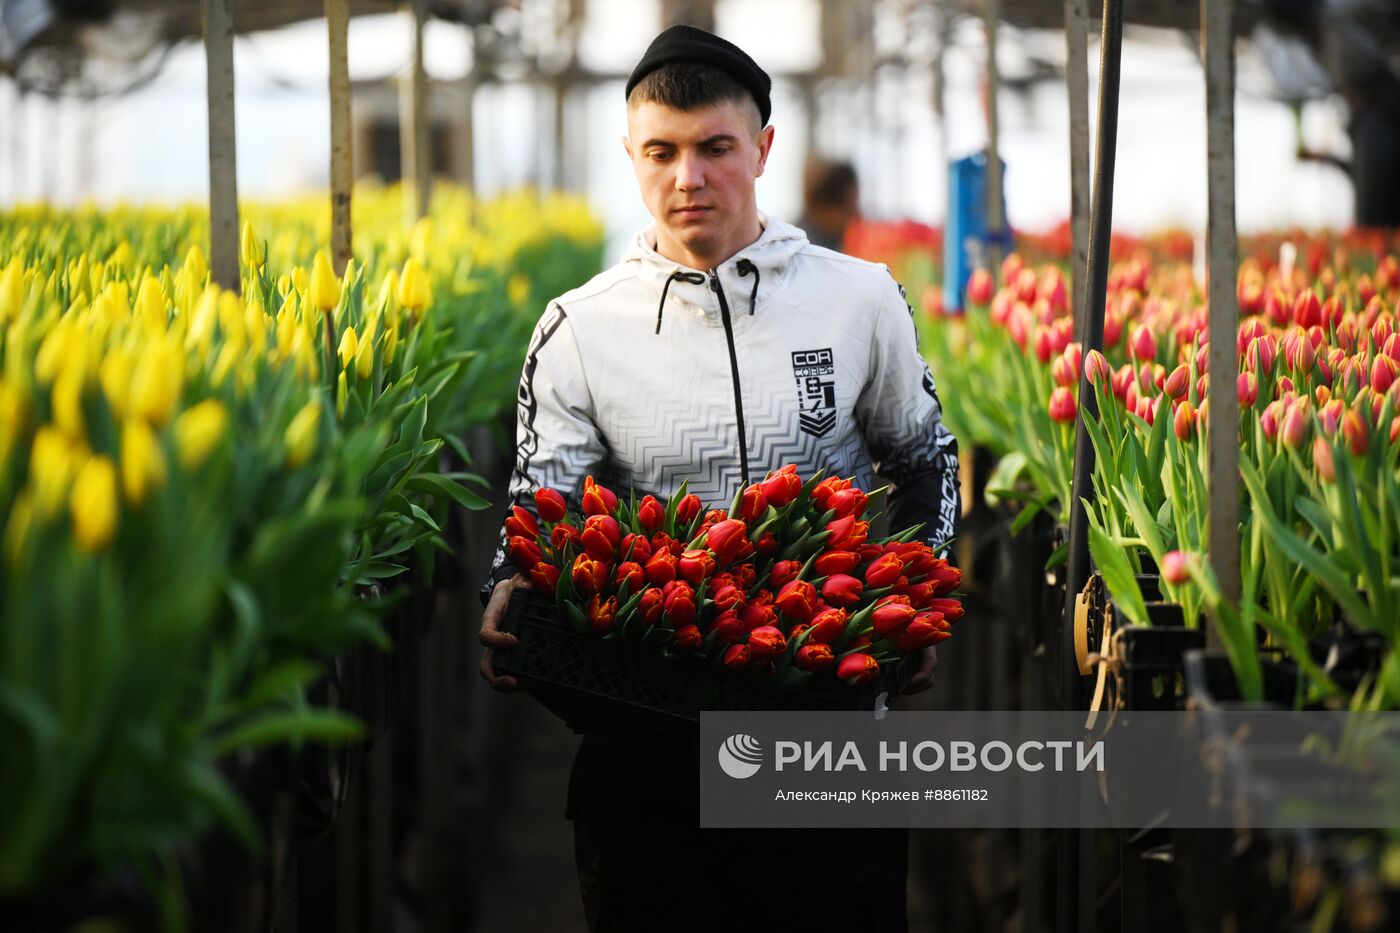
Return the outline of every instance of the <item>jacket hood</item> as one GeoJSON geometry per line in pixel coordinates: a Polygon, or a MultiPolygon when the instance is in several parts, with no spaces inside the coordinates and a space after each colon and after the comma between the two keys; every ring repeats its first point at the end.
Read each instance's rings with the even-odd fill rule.
{"type": "MultiPolygon", "coordinates": [[[[716,270],[733,316],[745,315],[762,308],[764,300],[781,287],[794,257],[809,241],[801,229],[759,212],[759,219],[764,229],[758,239],[722,263],[716,270]],[[739,274],[744,259],[757,270],[758,289],[754,292],[755,276],[739,274]]],[[[676,272],[706,275],[709,270],[695,269],[661,256],[656,250],[656,227],[651,223],[638,235],[621,258],[621,263],[654,291],[659,301],[665,290],[667,310],[682,309],[718,319],[719,314],[710,285],[677,278],[667,283],[676,272]]]]}

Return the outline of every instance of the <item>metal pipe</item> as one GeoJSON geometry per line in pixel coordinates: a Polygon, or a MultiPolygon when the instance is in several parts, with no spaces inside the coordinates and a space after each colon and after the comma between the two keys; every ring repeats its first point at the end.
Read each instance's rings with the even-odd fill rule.
{"type": "Polygon", "coordinates": [[[240,287],[238,256],[239,234],[239,213],[237,200],[233,46],[234,32],[230,0],[204,0],[204,34],[207,70],[208,136],[209,149],[210,267],[212,280],[223,288],[237,292],[240,287]]]}

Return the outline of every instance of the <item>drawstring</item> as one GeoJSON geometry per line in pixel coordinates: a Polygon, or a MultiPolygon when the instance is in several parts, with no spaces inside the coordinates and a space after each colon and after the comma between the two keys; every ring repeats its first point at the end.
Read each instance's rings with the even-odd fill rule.
{"type": "Polygon", "coordinates": [[[655,334],[659,335],[662,321],[662,316],[669,288],[672,282],[679,279],[690,284],[703,284],[706,280],[704,274],[688,272],[678,269],[666,279],[659,305],[655,334]]]}
{"type": "Polygon", "coordinates": [[[758,269],[749,259],[745,258],[738,261],[737,266],[739,276],[743,277],[751,273],[753,274],[755,280],[751,291],[750,300],[750,316],[754,316],[754,310],[757,292],[759,287],[760,277],[758,269]]]}

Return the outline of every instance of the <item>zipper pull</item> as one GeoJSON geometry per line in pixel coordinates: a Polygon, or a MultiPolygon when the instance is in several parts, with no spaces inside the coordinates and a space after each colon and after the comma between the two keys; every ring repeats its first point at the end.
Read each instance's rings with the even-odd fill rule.
{"type": "Polygon", "coordinates": [[[720,293],[720,285],[716,270],[712,268],[708,271],[711,288],[717,295],[720,293]]]}

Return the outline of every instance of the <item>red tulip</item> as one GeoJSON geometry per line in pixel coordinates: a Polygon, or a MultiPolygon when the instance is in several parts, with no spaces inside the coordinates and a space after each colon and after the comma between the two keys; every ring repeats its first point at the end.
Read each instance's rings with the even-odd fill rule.
{"type": "Polygon", "coordinates": [[[991,300],[995,292],[995,285],[991,273],[983,267],[973,270],[968,280],[966,295],[969,304],[981,307],[987,305],[991,300]]]}
{"type": "Polygon", "coordinates": [[[793,580],[783,586],[775,599],[775,605],[783,614],[796,621],[807,621],[813,613],[817,600],[817,593],[812,584],[802,580],[793,580]]]}
{"type": "Polygon", "coordinates": [[[576,556],[570,573],[575,590],[582,596],[591,596],[602,591],[606,585],[609,577],[608,568],[604,562],[597,560],[586,554],[576,556]]]}
{"type": "Polygon", "coordinates": [[[677,559],[667,550],[660,550],[653,554],[646,564],[644,569],[648,582],[655,586],[661,586],[676,579],[677,573],[677,559]]]}
{"type": "Polygon", "coordinates": [[[1372,364],[1370,375],[1370,384],[1372,391],[1379,395],[1385,394],[1396,380],[1397,374],[1400,369],[1394,360],[1387,356],[1377,355],[1372,364]]]}
{"type": "Polygon", "coordinates": [[[722,658],[722,665],[732,670],[742,670],[748,666],[751,659],[749,646],[745,644],[732,644],[726,650],[722,658]]]}
{"type": "Polygon", "coordinates": [[[802,567],[802,562],[794,560],[776,562],[769,574],[768,584],[771,589],[781,589],[789,582],[795,580],[802,567]]]}
{"type": "Polygon", "coordinates": [[[1186,395],[1190,386],[1190,371],[1186,364],[1179,364],[1165,380],[1163,389],[1168,396],[1173,399],[1179,399],[1186,395]]]}
{"type": "Polygon", "coordinates": [[[555,525],[551,533],[551,543],[555,550],[562,553],[566,545],[571,543],[576,549],[582,547],[582,536],[577,528],[565,521],[555,525]]]}
{"type": "Polygon", "coordinates": [[[650,626],[654,626],[660,623],[664,609],[664,597],[661,589],[651,588],[643,591],[637,607],[637,611],[645,622],[650,626]]]}
{"type": "Polygon", "coordinates": [[[1273,441],[1278,435],[1284,409],[1284,403],[1280,400],[1275,400],[1267,405],[1261,416],[1260,425],[1267,440],[1273,441]]]}
{"type": "Polygon", "coordinates": [[[749,524],[757,523],[767,511],[768,501],[760,485],[756,484],[747,487],[742,494],[739,517],[749,524]]]}
{"type": "Polygon", "coordinates": [[[714,572],[716,566],[714,557],[707,550],[701,549],[685,550],[677,562],[677,572],[679,576],[693,586],[697,586],[714,572]]]}
{"type": "Polygon", "coordinates": [[[1369,422],[1354,408],[1347,411],[1343,417],[1341,428],[1343,435],[1352,454],[1359,457],[1365,455],[1369,449],[1370,431],[1369,422]]]}
{"type": "Polygon", "coordinates": [[[617,551],[626,558],[642,565],[646,565],[652,554],[652,547],[650,541],[642,534],[628,534],[622,538],[617,551]]]}
{"type": "Polygon", "coordinates": [[[1248,407],[1254,405],[1258,397],[1258,384],[1256,375],[1252,372],[1240,372],[1237,378],[1237,398],[1241,407],[1248,407]]]}
{"type": "Polygon", "coordinates": [[[914,617],[917,613],[907,596],[896,595],[882,598],[872,613],[871,620],[875,633],[881,637],[893,640],[914,617]]]}
{"type": "Polygon", "coordinates": [[[1063,386],[1058,386],[1052,391],[1049,401],[1048,409],[1051,420],[1060,423],[1073,423],[1077,416],[1077,404],[1073,390],[1063,386]]]}
{"type": "Polygon", "coordinates": [[[1157,349],[1156,339],[1150,328],[1145,324],[1139,324],[1133,329],[1129,341],[1129,348],[1131,356],[1138,361],[1151,361],[1155,360],[1157,349]]]}
{"type": "Polygon", "coordinates": [[[1321,305],[1315,292],[1310,289],[1303,289],[1296,298],[1293,307],[1293,319],[1295,323],[1305,328],[1322,323],[1323,319],[1321,305]]]}
{"type": "Polygon", "coordinates": [[[744,591],[739,587],[731,583],[727,583],[720,585],[716,585],[711,589],[710,594],[718,612],[737,610],[745,604],[744,591]]]}
{"type": "Polygon", "coordinates": [[[586,519],[581,541],[586,551],[596,559],[610,561],[616,556],[616,548],[621,536],[620,527],[615,519],[605,514],[593,514],[586,519]]]}
{"type": "Polygon", "coordinates": [[[840,638],[845,631],[849,620],[847,612],[840,608],[827,608],[815,614],[811,619],[812,633],[809,637],[809,641],[817,641],[827,643],[831,643],[840,638]]]}
{"type": "Polygon", "coordinates": [[[740,614],[731,610],[718,614],[710,624],[711,631],[715,633],[715,641],[721,646],[735,642],[749,630],[740,614]]]}
{"type": "Polygon", "coordinates": [[[541,518],[546,521],[552,523],[561,521],[567,513],[566,503],[562,495],[552,488],[545,487],[536,491],[534,497],[538,512],[541,518]]]}
{"type": "Polygon", "coordinates": [[[1341,399],[1337,399],[1325,401],[1319,397],[1320,407],[1318,413],[1319,422],[1323,430],[1329,437],[1335,435],[1340,428],[1343,414],[1345,410],[1341,399]]]}
{"type": "Polygon", "coordinates": [[[1173,429],[1179,440],[1184,441],[1189,440],[1194,433],[1196,422],[1196,412],[1190,401],[1183,401],[1177,408],[1173,420],[1173,429]]]}
{"type": "Polygon", "coordinates": [[[754,545],[756,553],[762,558],[766,560],[772,558],[778,551],[779,543],[774,533],[766,530],[754,545]]]}
{"type": "Polygon", "coordinates": [[[1286,411],[1280,429],[1280,436],[1285,446],[1296,449],[1301,447],[1308,437],[1309,431],[1309,424],[1305,401],[1299,401],[1289,406],[1286,411]]]}
{"type": "Polygon", "coordinates": [[[508,552],[514,565],[523,572],[528,572],[544,559],[541,548],[533,539],[520,536],[516,536],[509,539],[508,546],[508,552]]]}
{"type": "Polygon", "coordinates": [[[561,573],[559,567],[546,562],[539,562],[530,572],[530,578],[534,587],[552,593],[556,588],[561,573]]]}
{"type": "Polygon", "coordinates": [[[600,635],[606,634],[613,629],[618,606],[616,597],[609,597],[604,601],[600,595],[594,595],[590,600],[587,611],[587,617],[591,628],[594,633],[600,635]]]}
{"type": "Polygon", "coordinates": [[[841,659],[837,667],[837,676],[844,681],[853,686],[859,686],[864,684],[878,676],[880,670],[878,662],[871,655],[860,653],[848,655],[841,659]]]}
{"type": "Polygon", "coordinates": [[[1306,334],[1295,331],[1285,342],[1285,347],[1290,367],[1301,375],[1307,375],[1311,373],[1316,356],[1313,344],[1306,334]]]}
{"type": "Polygon", "coordinates": [[[1254,339],[1262,336],[1267,333],[1267,326],[1259,317],[1250,317],[1240,322],[1237,331],[1237,354],[1243,356],[1254,339]]]}
{"type": "Polygon", "coordinates": [[[946,639],[951,635],[946,624],[937,612],[920,613],[895,639],[897,649],[904,653],[915,652],[946,639]]]}
{"type": "Polygon", "coordinates": [[[506,535],[523,537],[533,540],[539,535],[540,531],[534,516],[521,506],[512,506],[511,514],[505,522],[506,535]]]}
{"type": "Polygon", "coordinates": [[[1314,465],[1320,477],[1328,483],[1335,482],[1336,478],[1336,470],[1332,446],[1323,436],[1319,435],[1314,440],[1312,453],[1314,465]]]}
{"type": "Polygon", "coordinates": [[[706,543],[720,565],[727,566],[740,556],[749,543],[746,536],[748,531],[746,522],[736,519],[727,519],[717,523],[706,533],[706,543]]]}
{"type": "Polygon", "coordinates": [[[703,637],[698,627],[693,624],[688,624],[677,629],[675,633],[675,645],[678,651],[689,653],[697,651],[702,647],[703,637]]]}
{"type": "Polygon", "coordinates": [[[961,571],[957,568],[950,565],[945,561],[940,561],[939,565],[930,576],[930,581],[934,588],[933,596],[943,596],[955,591],[961,583],[961,571]]]}
{"type": "Polygon", "coordinates": [[[866,509],[868,498],[866,493],[855,487],[851,487],[832,493],[827,502],[827,508],[835,510],[838,516],[845,516],[849,515],[859,517],[866,509]]]}
{"type": "Polygon", "coordinates": [[[663,590],[665,618],[672,627],[679,627],[694,622],[697,614],[695,595],[689,584],[682,581],[673,581],[663,590]]]}
{"type": "MultiPolygon", "coordinates": [[[[1053,337],[1049,327],[1042,325],[1036,325],[1032,342],[1033,350],[1037,360],[1042,364],[1048,364],[1054,355],[1053,337]]],[[[1017,343],[1022,343],[1022,339],[1018,339],[1017,343]]]]}
{"type": "Polygon", "coordinates": [[[835,519],[827,524],[825,530],[831,533],[825,544],[829,550],[850,550],[859,548],[865,541],[868,533],[868,522],[856,520],[852,515],[835,519]]]}
{"type": "Polygon", "coordinates": [[[827,551],[818,556],[814,563],[814,569],[818,576],[827,576],[832,574],[847,573],[853,569],[860,561],[860,555],[853,551],[827,551]]]}
{"type": "Polygon", "coordinates": [[[830,669],[835,663],[835,656],[829,644],[810,641],[798,649],[793,659],[794,666],[805,671],[821,671],[830,669]]]}
{"type": "Polygon", "coordinates": [[[682,525],[687,525],[699,515],[703,504],[696,494],[688,494],[680,500],[677,507],[676,516],[677,522],[682,525]]]}
{"type": "Polygon", "coordinates": [[[665,507],[655,496],[645,495],[638,507],[638,521],[642,529],[648,534],[654,533],[664,525],[665,517],[665,507]]]}
{"type": "Polygon", "coordinates": [[[1164,555],[1160,569],[1163,579],[1174,585],[1180,585],[1186,583],[1190,578],[1188,555],[1179,550],[1173,550],[1164,555]]]}
{"type": "Polygon", "coordinates": [[[686,549],[685,544],[672,538],[664,532],[657,532],[651,536],[651,547],[653,555],[662,550],[669,551],[672,555],[677,557],[686,549]]]}
{"type": "Polygon", "coordinates": [[[762,659],[775,657],[785,651],[787,646],[786,638],[782,630],[774,626],[762,626],[750,632],[748,638],[748,644],[752,658],[762,659]]]}
{"type": "Polygon", "coordinates": [[[938,612],[950,624],[957,622],[964,616],[964,607],[958,600],[940,597],[930,600],[925,608],[928,610],[938,612]]]}
{"type": "Polygon", "coordinates": [[[859,602],[863,587],[862,581],[853,576],[837,573],[828,577],[822,587],[822,595],[825,601],[835,606],[844,607],[852,606],[859,602]]]}
{"type": "Polygon", "coordinates": [[[645,577],[641,565],[634,561],[626,561],[618,565],[614,573],[614,586],[620,589],[625,583],[629,595],[638,592],[645,583],[645,577]]]}
{"type": "Polygon", "coordinates": [[[610,490],[595,483],[591,475],[585,478],[585,485],[582,500],[582,505],[585,515],[610,515],[616,510],[618,502],[616,495],[610,490]]]}
{"type": "Polygon", "coordinates": [[[764,602],[754,601],[742,605],[738,612],[739,618],[742,622],[744,631],[750,631],[763,626],[777,624],[778,618],[771,602],[764,602]]]}
{"type": "Polygon", "coordinates": [[[762,490],[769,504],[777,508],[782,508],[792,502],[802,490],[802,480],[797,476],[795,465],[789,464],[776,473],[772,474],[759,485],[762,490]]]}
{"type": "Polygon", "coordinates": [[[898,554],[892,553],[884,553],[867,567],[864,574],[865,583],[870,587],[877,588],[894,584],[903,573],[903,564],[898,554]]]}
{"type": "Polygon", "coordinates": [[[829,501],[832,494],[841,490],[849,488],[851,484],[850,480],[837,477],[828,477],[814,487],[811,494],[811,499],[818,509],[824,512],[830,508],[829,501]]]}

